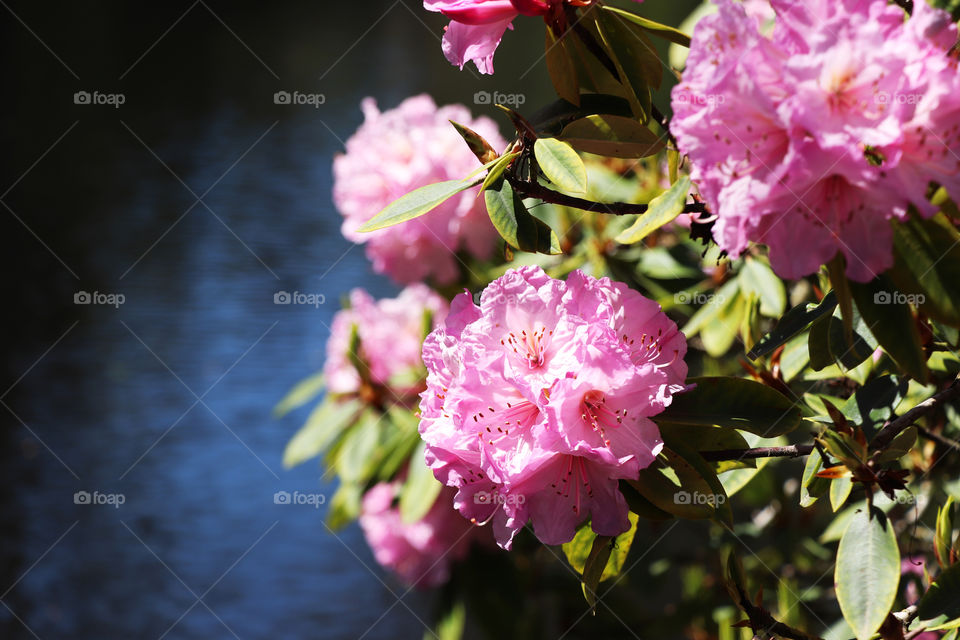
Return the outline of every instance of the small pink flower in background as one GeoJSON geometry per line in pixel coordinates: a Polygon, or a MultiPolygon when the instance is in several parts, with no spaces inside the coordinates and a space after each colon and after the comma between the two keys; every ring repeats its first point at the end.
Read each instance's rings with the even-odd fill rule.
{"type": "Polygon", "coordinates": [[[369,233],[358,233],[357,229],[391,202],[417,188],[433,183],[465,177],[479,167],[479,162],[448,121],[454,120],[476,131],[499,151],[506,145],[495,123],[486,117],[473,119],[468,109],[460,104],[438,108],[430,96],[422,95],[407,99],[394,109],[380,113],[373,99],[363,100],[365,122],[346,144],[346,153],[334,159],[334,202],[344,218],[342,233],[351,241],[366,244],[366,253],[376,272],[385,274],[401,284],[431,279],[441,285],[457,280],[460,268],[455,252],[464,251],[479,258],[489,258],[498,235],[489,221],[482,199],[477,200],[477,189],[468,190],[450,199],[426,215],[393,227],[369,233]]]}
{"type": "Polygon", "coordinates": [[[649,418],[663,410],[684,384],[686,340],[657,304],[620,283],[573,272],[566,282],[550,278],[538,267],[529,266],[507,272],[484,290],[479,308],[467,292],[456,297],[444,325],[429,335],[423,347],[429,388],[421,394],[421,435],[427,446],[427,462],[439,480],[458,490],[453,504],[463,516],[479,523],[491,523],[498,543],[508,549],[516,532],[530,519],[538,538],[549,545],[571,540],[577,526],[589,517],[598,534],[615,535],[628,529],[627,506],[617,487],[620,479],[637,479],[639,470],[649,465],[662,448],[657,427],[649,418]]]}
{"type": "Polygon", "coordinates": [[[701,19],[696,28],[683,80],[672,92],[674,117],[671,128],[682,151],[690,156],[692,177],[718,219],[713,233],[720,247],[737,256],[752,242],[768,244],[773,268],[784,278],[797,278],[814,272],[841,251],[846,257],[848,277],[865,282],[892,265],[891,218],[905,218],[910,203],[929,216],[933,211],[925,199],[927,186],[934,180],[960,198],[960,81],[956,61],[947,53],[958,35],[947,14],[918,1],[912,18],[904,22],[904,11],[881,0],[773,0],[777,21],[771,38],[761,35],[757,21],[732,0],[718,0],[719,12],[701,19]]]}
{"type": "Polygon", "coordinates": [[[394,483],[378,483],[364,495],[359,523],[378,563],[394,572],[407,584],[420,587],[437,587],[449,580],[451,564],[465,557],[471,545],[477,538],[474,525],[460,517],[450,505],[453,493],[452,489],[444,489],[428,513],[418,522],[404,523],[396,503],[398,485],[394,483]]]}
{"type": "Polygon", "coordinates": [[[467,62],[472,60],[481,74],[494,74],[493,60],[494,55],[506,30],[513,28],[512,22],[518,15],[539,16],[546,14],[566,1],[570,4],[583,4],[567,0],[424,0],[424,8],[429,11],[441,13],[451,19],[442,41],[442,50],[448,61],[462,69],[467,62]]]}
{"type": "Polygon", "coordinates": [[[423,284],[413,284],[404,289],[397,298],[375,300],[363,289],[354,289],[350,294],[350,306],[335,314],[326,348],[324,372],[327,391],[335,394],[354,393],[360,390],[361,380],[350,358],[349,350],[352,328],[356,324],[361,347],[360,356],[369,367],[372,381],[390,388],[399,396],[416,390],[405,387],[414,376],[408,375],[422,368],[421,347],[423,337],[425,312],[432,314],[434,327],[441,326],[448,310],[448,302],[423,284]]]}

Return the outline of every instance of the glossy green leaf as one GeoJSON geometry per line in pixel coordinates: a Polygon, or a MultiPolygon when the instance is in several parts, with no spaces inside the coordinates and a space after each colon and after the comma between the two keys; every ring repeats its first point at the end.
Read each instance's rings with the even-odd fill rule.
{"type": "Polygon", "coordinates": [[[798,405],[771,387],[751,380],[729,377],[690,378],[687,382],[697,385],[694,389],[673,396],[672,404],[654,419],[681,424],[710,425],[739,429],[765,437],[773,437],[791,432],[801,424],[801,412],[798,405]]]}
{"type": "Polygon", "coordinates": [[[604,5],[603,9],[613,13],[635,24],[650,33],[685,47],[689,47],[691,42],[690,36],[675,28],[648,19],[633,13],[608,5],[604,5]]]}
{"type": "Polygon", "coordinates": [[[739,276],[741,290],[745,292],[754,292],[760,302],[760,313],[767,317],[778,318],[784,313],[787,301],[786,290],[783,283],[766,263],[756,259],[747,257],[744,262],[743,268],[739,276]]]}
{"type": "Polygon", "coordinates": [[[807,458],[801,479],[800,494],[800,506],[805,508],[813,504],[829,490],[831,481],[827,479],[818,477],[816,474],[822,469],[823,463],[822,457],[818,450],[814,449],[807,458]]]}
{"type": "Polygon", "coordinates": [[[908,305],[899,299],[900,294],[888,278],[881,276],[868,283],[850,282],[851,291],[860,314],[881,346],[894,360],[902,371],[922,383],[926,383],[929,378],[929,372],[918,329],[912,313],[908,305]]]}
{"type": "Polygon", "coordinates": [[[836,512],[842,507],[847,500],[853,487],[853,482],[849,475],[838,478],[834,478],[830,482],[829,496],[832,510],[836,512]]]}
{"type": "Polygon", "coordinates": [[[908,221],[893,225],[894,231],[895,265],[891,273],[900,290],[908,294],[923,295],[923,299],[919,303],[920,308],[929,316],[951,326],[960,326],[960,233],[942,213],[926,221],[915,216],[908,221]]]}
{"type": "Polygon", "coordinates": [[[324,452],[343,430],[354,422],[362,408],[362,404],[358,400],[352,399],[340,402],[328,398],[311,412],[304,425],[287,444],[283,458],[283,466],[290,468],[324,452]]]}
{"type": "Polygon", "coordinates": [[[684,176],[667,190],[650,201],[646,212],[637,216],[635,221],[631,226],[616,237],[615,241],[622,244],[631,244],[639,242],[654,231],[671,222],[682,213],[692,184],[688,176],[684,176]]]}
{"type": "Polygon", "coordinates": [[[534,153],[540,168],[550,182],[566,192],[585,193],[587,188],[587,174],[585,165],[577,152],[567,143],[555,138],[538,138],[534,145],[534,153]]]}
{"type": "Polygon", "coordinates": [[[399,506],[402,521],[409,524],[416,522],[423,518],[434,504],[442,488],[442,484],[436,480],[431,469],[426,464],[424,458],[424,449],[425,445],[422,440],[411,456],[409,465],[407,478],[400,493],[399,506]]]}
{"type": "Polygon", "coordinates": [[[557,95],[574,105],[580,105],[579,81],[577,77],[576,68],[566,44],[566,36],[558,39],[549,25],[545,30],[546,35],[545,54],[548,72],[557,95]]]}
{"type": "MultiPolygon", "coordinates": [[[[627,531],[613,538],[607,562],[602,568],[597,584],[618,576],[623,567],[636,532],[637,523],[639,519],[636,514],[630,512],[629,517],[631,526],[627,531]]],[[[570,565],[580,574],[584,575],[588,560],[598,538],[605,539],[593,532],[588,523],[578,529],[574,538],[561,546],[570,565]]]]}
{"type": "Polygon", "coordinates": [[[941,567],[948,567],[951,563],[950,551],[953,546],[953,507],[954,501],[952,497],[949,497],[944,505],[938,509],[935,527],[934,546],[935,557],[938,563],[941,567]]]}
{"type": "Polygon", "coordinates": [[[484,191],[491,187],[491,185],[499,184],[500,180],[509,166],[520,154],[519,152],[512,152],[503,155],[491,166],[481,185],[481,190],[484,191]]]}
{"type": "Polygon", "coordinates": [[[918,619],[923,620],[935,620],[937,624],[941,624],[960,619],[960,562],[943,570],[917,604],[918,608],[918,619]]]}
{"type": "Polygon", "coordinates": [[[375,460],[376,452],[380,443],[383,432],[383,421],[380,415],[372,410],[367,409],[361,413],[353,427],[345,434],[342,445],[336,457],[335,469],[344,482],[364,482],[369,479],[373,471],[372,464],[375,460]]]}
{"type": "Polygon", "coordinates": [[[635,119],[616,115],[602,114],[593,114],[568,123],[562,131],[559,137],[581,151],[609,157],[629,158],[640,158],[656,154],[665,147],[665,136],[658,135],[635,119]]]}
{"type": "Polygon", "coordinates": [[[322,372],[310,376],[296,384],[291,391],[273,408],[273,414],[275,418],[281,418],[289,412],[302,406],[314,398],[324,390],[325,381],[322,372]]]}
{"type": "Polygon", "coordinates": [[[743,296],[741,291],[737,290],[735,294],[721,303],[715,316],[700,331],[701,339],[705,350],[711,357],[720,357],[726,354],[733,346],[738,336],[745,316],[748,310],[748,299],[743,296]]]}
{"type": "Polygon", "coordinates": [[[868,640],[879,628],[894,604],[900,577],[900,555],[893,526],[881,510],[875,508],[868,512],[866,508],[855,514],[840,541],[835,570],[835,584],[837,597],[842,613],[852,628],[858,640],[868,640]]]}
{"type": "Polygon", "coordinates": [[[548,225],[529,213],[519,195],[513,189],[508,180],[502,179],[492,185],[484,193],[485,202],[490,219],[502,238],[512,247],[523,251],[550,254],[561,254],[558,238],[548,225]]]}
{"type": "Polygon", "coordinates": [[[450,198],[480,183],[481,179],[470,179],[468,180],[453,180],[424,186],[409,193],[392,202],[376,215],[358,228],[359,232],[370,232],[382,229],[411,220],[426,214],[450,198]]]}
{"type": "Polygon", "coordinates": [[[778,323],[775,329],[759,341],[748,354],[748,358],[755,359],[770,354],[783,344],[810,326],[814,321],[833,312],[837,304],[835,295],[830,291],[819,304],[801,304],[788,311],[778,323]]]}

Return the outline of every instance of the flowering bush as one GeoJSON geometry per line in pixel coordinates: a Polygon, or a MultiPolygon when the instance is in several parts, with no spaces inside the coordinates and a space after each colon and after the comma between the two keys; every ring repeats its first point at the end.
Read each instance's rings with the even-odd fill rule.
{"type": "Polygon", "coordinates": [[[401,284],[430,279],[439,284],[447,284],[457,279],[460,268],[455,253],[461,250],[479,258],[490,257],[497,233],[490,226],[475,190],[467,191],[441,205],[438,215],[410,221],[388,232],[360,233],[356,229],[400,195],[430,183],[463,176],[478,167],[477,161],[450,125],[450,119],[473,129],[501,150],[505,145],[494,121],[484,117],[474,120],[466,108],[459,105],[437,107],[429,96],[421,95],[406,100],[392,110],[380,112],[372,98],[363,102],[365,122],[346,144],[347,153],[334,159],[334,201],[343,218],[343,235],[352,241],[366,244],[366,251],[376,272],[385,274],[401,284]]]}
{"type": "Polygon", "coordinates": [[[596,533],[613,537],[629,529],[627,504],[617,488],[619,479],[636,479],[640,469],[648,466],[663,447],[656,425],[648,419],[669,404],[672,394],[681,389],[686,375],[684,337],[656,304],[622,285],[573,272],[566,283],[550,278],[537,266],[509,271],[486,288],[478,308],[467,293],[458,295],[445,325],[431,334],[424,343],[424,357],[428,370],[428,388],[422,395],[420,432],[427,445],[427,457],[439,480],[458,489],[455,503],[461,514],[475,522],[493,522],[500,545],[509,549],[514,534],[531,518],[537,537],[548,545],[571,541],[579,524],[588,516],[596,533]]]}
{"type": "Polygon", "coordinates": [[[449,579],[451,564],[465,556],[476,535],[476,527],[458,516],[449,506],[451,495],[447,492],[442,493],[424,517],[412,523],[404,522],[399,509],[394,503],[399,494],[396,483],[379,483],[369,490],[363,498],[359,522],[366,539],[379,563],[395,572],[407,584],[422,587],[440,586],[449,579]]]}
{"type": "Polygon", "coordinates": [[[714,237],[722,248],[738,256],[751,241],[769,244],[772,265],[781,277],[796,278],[813,273],[839,251],[846,257],[847,274],[857,281],[869,281],[893,265],[891,219],[905,219],[911,204],[928,217],[938,210],[927,201],[927,186],[935,181],[960,196],[960,129],[954,127],[960,112],[960,79],[950,49],[957,40],[957,29],[946,14],[918,1],[914,15],[905,23],[902,10],[881,0],[866,2],[776,2],[777,22],[771,39],[760,34],[757,23],[733,0],[718,0],[719,12],[698,23],[682,82],[673,89],[674,118],[671,127],[681,150],[691,156],[693,181],[718,217],[714,237]]]}
{"type": "Polygon", "coordinates": [[[357,290],[334,320],[323,374],[297,386],[277,409],[286,412],[328,391],[286,449],[287,465],[319,455],[340,481],[326,517],[331,528],[358,520],[378,561],[405,582],[440,590],[433,634],[448,639],[480,626],[492,637],[610,637],[639,628],[652,637],[734,638],[740,626],[745,638],[957,638],[960,627],[960,544],[954,500],[960,500],[960,378],[960,143],[960,86],[956,17],[917,0],[718,0],[715,13],[701,6],[695,35],[599,0],[426,0],[424,7],[452,19],[442,42],[448,60],[492,74],[494,50],[518,15],[543,17],[546,67],[559,100],[530,115],[499,105],[516,131],[507,145],[491,122],[420,95],[383,114],[366,101],[367,120],[335,163],[335,195],[348,239],[365,243],[375,270],[410,286],[394,300],[377,301],[357,290]],[[657,89],[672,81],[656,39],[691,49],[669,105],[657,106],[657,89]],[[577,580],[593,617],[571,598],[577,580]],[[901,550],[934,563],[901,562],[901,550]]]}
{"type": "Polygon", "coordinates": [[[404,289],[396,298],[375,301],[365,290],[355,289],[349,293],[349,307],[336,313],[331,328],[331,335],[327,343],[324,369],[327,391],[335,394],[374,392],[374,388],[363,389],[364,382],[388,389],[393,395],[402,397],[416,391],[423,366],[420,352],[425,330],[442,324],[449,306],[445,299],[422,284],[413,284],[404,289]],[[355,363],[358,356],[366,365],[366,372],[358,372],[355,363]],[[361,353],[351,353],[357,348],[361,353]]]}

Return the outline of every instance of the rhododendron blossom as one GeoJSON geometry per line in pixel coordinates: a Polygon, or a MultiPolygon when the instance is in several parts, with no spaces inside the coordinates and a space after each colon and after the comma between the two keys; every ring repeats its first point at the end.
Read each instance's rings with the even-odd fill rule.
{"type": "Polygon", "coordinates": [[[379,483],[370,489],[363,497],[359,523],[378,563],[394,572],[407,584],[422,587],[440,586],[448,580],[452,563],[465,557],[471,545],[477,538],[474,525],[460,517],[450,506],[453,490],[444,489],[426,515],[414,523],[405,523],[396,504],[399,487],[398,483],[379,483]]]}
{"type": "Polygon", "coordinates": [[[357,229],[393,201],[411,191],[429,184],[465,177],[479,167],[479,162],[448,121],[452,120],[472,128],[500,151],[506,144],[495,123],[486,117],[473,119],[468,109],[460,104],[438,108],[430,96],[422,95],[407,99],[394,109],[381,113],[371,98],[363,101],[365,122],[346,144],[346,154],[335,158],[333,195],[336,206],[345,219],[342,228],[343,233],[351,242],[366,243],[366,252],[375,270],[403,283],[432,279],[440,285],[456,280],[459,273],[456,252],[463,250],[479,258],[489,258],[495,245],[496,231],[490,223],[481,199],[477,199],[477,189],[470,189],[446,201],[429,214],[390,228],[362,234],[357,229]]]}
{"type": "Polygon", "coordinates": [[[499,544],[508,549],[517,530],[530,520],[538,538],[549,545],[570,541],[578,525],[589,517],[597,534],[616,535],[629,528],[627,505],[617,486],[620,479],[637,479],[640,470],[651,463],[663,447],[657,427],[649,418],[663,410],[684,384],[686,340],[657,304],[622,284],[573,271],[565,282],[548,277],[539,267],[529,266],[507,272],[484,290],[478,307],[468,292],[455,297],[444,325],[429,335],[422,350],[428,373],[428,388],[421,396],[421,435],[427,446],[427,461],[440,481],[458,490],[453,504],[466,517],[478,523],[491,523],[499,544]]]}
{"type": "Polygon", "coordinates": [[[567,0],[424,0],[424,8],[429,11],[441,13],[451,19],[442,41],[442,50],[448,61],[462,69],[468,61],[473,61],[479,71],[484,74],[494,73],[493,60],[495,52],[506,30],[513,28],[512,21],[519,15],[542,16],[559,7],[565,2],[572,5],[583,5],[587,2],[567,0]]]}
{"type": "Polygon", "coordinates": [[[717,218],[714,235],[721,248],[738,255],[750,241],[769,245],[772,267],[786,279],[809,275],[840,252],[845,256],[849,278],[866,282],[892,265],[892,233],[888,219],[905,219],[910,203],[926,215],[934,213],[925,196],[931,180],[942,185],[955,197],[960,196],[960,81],[955,58],[948,54],[958,35],[948,15],[919,0],[909,21],[901,9],[882,0],[773,0],[777,18],[772,37],[763,36],[740,3],[718,0],[719,12],[701,19],[696,28],[683,80],[672,92],[674,115],[671,127],[680,148],[692,161],[691,175],[717,218]]]}
{"type": "Polygon", "coordinates": [[[326,359],[324,369],[325,382],[328,392],[336,394],[360,392],[361,379],[351,360],[349,351],[352,331],[355,325],[360,342],[360,357],[368,367],[371,382],[389,387],[394,393],[401,396],[414,390],[408,387],[422,368],[421,347],[424,331],[424,319],[427,314],[431,315],[434,328],[441,325],[448,309],[448,302],[423,284],[415,284],[407,287],[396,298],[375,300],[363,289],[354,289],[349,295],[349,306],[335,314],[326,348],[326,359]]]}

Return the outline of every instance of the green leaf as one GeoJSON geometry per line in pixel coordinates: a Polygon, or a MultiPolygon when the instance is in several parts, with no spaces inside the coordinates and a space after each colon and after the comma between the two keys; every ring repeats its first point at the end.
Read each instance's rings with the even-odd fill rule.
{"type": "Polygon", "coordinates": [[[843,254],[839,253],[827,264],[830,282],[837,297],[843,330],[844,342],[850,344],[853,337],[853,304],[849,281],[846,275],[846,261],[843,254]]]}
{"type": "Polygon", "coordinates": [[[409,193],[392,202],[376,215],[358,228],[358,232],[370,232],[382,229],[414,219],[429,212],[450,198],[480,183],[480,179],[446,181],[424,186],[409,193]]]}
{"type": "MultiPolygon", "coordinates": [[[[671,448],[685,446],[697,452],[736,449],[746,449],[751,447],[739,430],[710,426],[674,424],[661,421],[658,424],[665,445],[671,448]]],[[[756,461],[752,459],[738,463],[734,466],[729,463],[718,463],[718,473],[735,468],[756,467],[756,461]]]]}
{"type": "Polygon", "coordinates": [[[488,172],[482,183],[481,191],[485,191],[493,185],[499,183],[507,168],[520,153],[518,152],[512,152],[503,155],[495,162],[488,172]]]}
{"type": "MultiPolygon", "coordinates": [[[[682,456],[670,449],[664,449],[656,464],[641,470],[638,479],[626,482],[658,509],[682,518],[695,519],[715,518],[717,514],[715,495],[725,495],[725,493],[715,491],[705,477],[689,462],[682,456]]],[[[711,467],[709,472],[715,476],[711,467]]]]}
{"type": "MultiPolygon", "coordinates": [[[[627,531],[613,538],[610,552],[607,562],[602,568],[598,583],[617,577],[622,569],[636,532],[636,526],[639,519],[636,514],[630,512],[629,517],[631,526],[627,531]]],[[[578,529],[574,538],[561,546],[571,566],[583,576],[589,558],[598,538],[610,540],[609,537],[598,536],[592,530],[588,523],[578,529]]]]}
{"type": "Polygon", "coordinates": [[[545,30],[546,34],[545,53],[548,72],[557,95],[574,105],[580,105],[580,98],[579,83],[574,63],[565,41],[565,37],[557,38],[552,29],[549,25],[545,30]]]}
{"type": "Polygon", "coordinates": [[[745,261],[739,277],[741,290],[745,292],[754,292],[760,302],[760,313],[766,317],[779,318],[784,312],[787,302],[786,291],[783,283],[766,263],[748,257],[745,261]]]}
{"type": "Polygon", "coordinates": [[[923,620],[935,620],[939,624],[960,618],[960,562],[943,570],[917,604],[918,608],[918,619],[923,620]]]}
{"type": "Polygon", "coordinates": [[[682,212],[692,184],[688,176],[684,176],[667,190],[650,201],[646,212],[637,216],[632,226],[622,232],[615,238],[616,242],[623,244],[633,244],[638,242],[654,231],[674,220],[682,212]]]}
{"type": "Polygon", "coordinates": [[[746,379],[730,377],[703,377],[688,379],[688,383],[696,384],[696,388],[673,396],[672,404],[653,419],[674,423],[726,427],[743,430],[764,437],[774,437],[791,432],[801,424],[801,412],[797,404],[769,386],[746,379]]]}
{"type": "Polygon", "coordinates": [[[353,424],[362,408],[362,404],[357,400],[353,399],[340,402],[330,398],[319,405],[312,411],[303,427],[299,430],[286,446],[283,458],[283,465],[288,468],[295,466],[324,452],[346,427],[353,424]]]}
{"type": "Polygon", "coordinates": [[[483,193],[489,217],[502,238],[512,247],[523,251],[536,252],[553,255],[561,253],[558,238],[548,225],[528,212],[521,198],[513,189],[508,180],[502,178],[483,193]]]}
{"type": "Polygon", "coordinates": [[[627,158],[628,159],[646,157],[658,153],[665,145],[665,136],[657,135],[646,126],[632,118],[606,114],[593,114],[566,124],[559,137],[581,151],[609,157],[627,158]]]}
{"type": "Polygon", "coordinates": [[[808,457],[803,472],[801,480],[800,499],[800,506],[805,508],[815,503],[818,498],[823,496],[827,492],[830,487],[830,480],[816,476],[816,473],[821,470],[823,462],[820,452],[814,449],[808,457]]]}
{"type": "Polygon", "coordinates": [[[424,632],[423,640],[461,640],[465,629],[466,615],[466,606],[462,600],[457,600],[442,616],[433,630],[424,632]]]}
{"type": "Polygon", "coordinates": [[[272,413],[275,418],[281,418],[289,412],[302,406],[318,395],[324,389],[325,381],[322,372],[310,376],[296,384],[291,390],[274,408],[272,413]]]}
{"type": "Polygon", "coordinates": [[[952,547],[953,535],[953,526],[952,509],[954,502],[953,498],[949,497],[943,507],[938,509],[934,540],[934,546],[935,556],[940,567],[948,567],[951,563],[950,552],[952,547]]]}
{"type": "MultiPolygon", "coordinates": [[[[738,335],[748,308],[748,301],[738,288],[731,297],[721,302],[718,311],[712,320],[701,329],[700,333],[704,348],[711,357],[720,357],[727,353],[733,345],[738,335]]],[[[717,293],[718,300],[721,294],[717,293]]]]}
{"type": "Polygon", "coordinates": [[[577,193],[585,193],[587,188],[587,174],[585,165],[577,152],[567,143],[555,138],[538,138],[534,145],[534,153],[540,168],[550,181],[562,190],[577,193]]]}
{"type": "Polygon", "coordinates": [[[851,309],[852,325],[851,332],[852,342],[847,339],[846,329],[842,320],[835,315],[827,319],[827,332],[829,349],[832,360],[840,364],[845,371],[853,370],[872,356],[878,344],[865,322],[856,309],[851,309]]]}
{"type": "Polygon", "coordinates": [[[839,544],[835,572],[836,592],[841,611],[853,630],[858,640],[868,640],[879,628],[894,604],[900,577],[900,555],[893,526],[880,509],[874,508],[869,512],[865,509],[855,514],[839,544]]]}
{"type": "Polygon", "coordinates": [[[613,545],[613,538],[606,536],[597,536],[593,539],[590,552],[585,562],[582,575],[582,587],[585,598],[590,608],[594,607],[597,601],[597,589],[603,572],[611,556],[613,545]]]}
{"type": "Polygon", "coordinates": [[[327,518],[327,525],[333,529],[338,529],[353,521],[359,516],[363,489],[359,484],[346,482],[342,484],[331,498],[327,518]]]}
{"type": "Polygon", "coordinates": [[[827,316],[817,319],[811,326],[808,339],[809,356],[810,366],[814,371],[819,371],[833,364],[833,357],[830,350],[829,338],[830,336],[830,322],[833,316],[827,316]]]}
{"type": "MultiPolygon", "coordinates": [[[[732,508],[725,490],[715,470],[698,452],[675,442],[673,447],[669,449],[683,460],[697,474],[705,481],[712,493],[707,495],[707,504],[713,507],[715,511],[714,517],[731,526],[733,525],[733,517],[732,508]]],[[[679,467],[678,461],[674,460],[672,464],[676,471],[679,467]]]]}
{"type": "Polygon", "coordinates": [[[860,314],[881,346],[893,359],[901,370],[918,381],[926,383],[930,377],[918,329],[912,313],[908,305],[898,299],[900,294],[886,276],[881,276],[866,284],[851,282],[850,288],[860,314]]]}
{"type": "Polygon", "coordinates": [[[830,481],[830,488],[829,492],[831,507],[835,513],[841,508],[848,498],[853,487],[853,483],[850,476],[843,476],[845,477],[835,478],[830,481]]]}
{"type": "Polygon", "coordinates": [[[336,458],[336,471],[344,482],[357,482],[362,483],[368,480],[371,472],[370,463],[374,456],[381,440],[382,430],[382,423],[381,416],[372,410],[366,410],[358,419],[356,423],[345,435],[342,446],[336,458]]]}
{"type": "Polygon", "coordinates": [[[819,304],[811,304],[807,303],[799,305],[790,310],[778,323],[774,331],[762,338],[747,355],[754,360],[760,357],[770,354],[793,337],[800,333],[818,319],[833,312],[837,304],[835,295],[830,291],[819,304]]]}
{"type": "Polygon", "coordinates": [[[612,6],[603,5],[602,9],[614,13],[623,18],[632,22],[650,33],[685,47],[689,48],[691,41],[690,36],[670,26],[658,23],[635,14],[612,6]]]}
{"type": "Polygon", "coordinates": [[[900,290],[910,294],[925,296],[918,305],[929,316],[950,326],[960,326],[960,233],[942,213],[926,221],[914,215],[909,221],[893,225],[894,231],[895,265],[891,273],[900,290]]]}
{"type": "Polygon", "coordinates": [[[416,522],[423,518],[434,504],[442,488],[441,483],[435,479],[432,471],[426,464],[424,458],[425,443],[421,442],[411,456],[408,468],[408,475],[400,494],[399,507],[402,521],[408,524],[416,522]]]}

